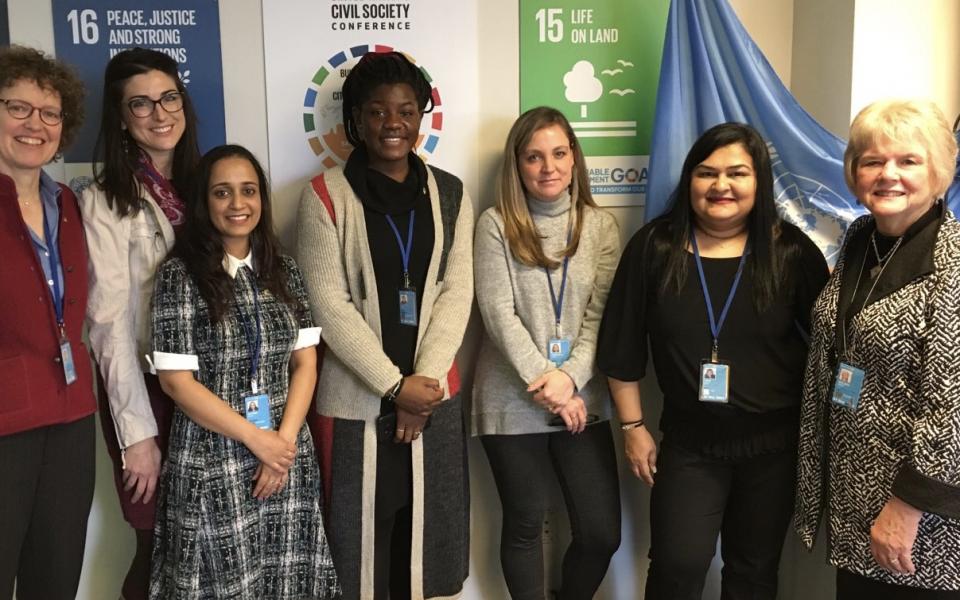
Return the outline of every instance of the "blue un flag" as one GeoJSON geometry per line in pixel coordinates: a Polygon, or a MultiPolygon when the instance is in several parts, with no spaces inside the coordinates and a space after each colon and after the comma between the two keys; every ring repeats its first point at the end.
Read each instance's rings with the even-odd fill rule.
{"type": "Polygon", "coordinates": [[[670,9],[661,68],[648,174],[645,214],[647,220],[663,214],[669,206],[687,151],[699,135],[711,126],[728,121],[745,122],[757,129],[770,146],[778,207],[784,218],[799,227],[817,243],[831,264],[835,262],[840,242],[848,224],[864,212],[844,183],[842,159],[846,143],[825,129],[804,110],[783,84],[739,21],[726,0],[673,0],[670,9]]]}

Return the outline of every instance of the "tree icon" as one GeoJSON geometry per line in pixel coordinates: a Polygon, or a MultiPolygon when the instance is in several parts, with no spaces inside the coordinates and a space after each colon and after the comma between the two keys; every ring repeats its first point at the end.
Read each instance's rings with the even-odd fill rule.
{"type": "Polygon", "coordinates": [[[568,101],[581,104],[580,115],[582,119],[587,118],[587,103],[592,103],[601,97],[603,93],[603,86],[601,82],[595,75],[594,66],[589,61],[581,60],[574,64],[571,70],[563,76],[563,82],[565,86],[565,96],[568,101]]]}

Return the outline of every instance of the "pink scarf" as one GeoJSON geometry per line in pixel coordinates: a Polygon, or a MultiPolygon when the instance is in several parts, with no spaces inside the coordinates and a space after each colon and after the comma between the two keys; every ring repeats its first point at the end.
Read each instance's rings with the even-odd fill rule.
{"type": "Polygon", "coordinates": [[[149,192],[177,233],[185,222],[185,214],[186,206],[169,180],[164,177],[154,166],[148,154],[140,150],[139,165],[136,175],[140,182],[149,192]]]}

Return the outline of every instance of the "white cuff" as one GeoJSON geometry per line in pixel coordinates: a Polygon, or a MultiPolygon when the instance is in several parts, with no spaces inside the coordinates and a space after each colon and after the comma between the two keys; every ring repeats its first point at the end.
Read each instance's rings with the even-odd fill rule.
{"type": "Polygon", "coordinates": [[[178,371],[182,370],[187,371],[199,371],[198,355],[169,353],[154,351],[152,363],[156,371],[178,371]]]}
{"type": "Polygon", "coordinates": [[[315,346],[319,344],[320,340],[321,327],[300,328],[299,330],[297,339],[293,349],[294,351],[312,346],[315,346]]]}

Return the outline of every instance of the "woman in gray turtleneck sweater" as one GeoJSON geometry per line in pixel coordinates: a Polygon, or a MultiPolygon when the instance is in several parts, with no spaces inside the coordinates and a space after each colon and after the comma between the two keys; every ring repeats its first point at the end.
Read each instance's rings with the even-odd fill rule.
{"type": "Polygon", "coordinates": [[[477,367],[473,399],[473,434],[479,435],[491,465],[503,508],[501,560],[508,589],[513,599],[544,599],[541,529],[554,477],[560,482],[571,524],[572,541],[563,560],[561,598],[592,598],[620,541],[620,504],[615,453],[609,423],[609,395],[603,378],[595,377],[595,349],[598,328],[620,250],[617,224],[612,216],[598,208],[592,198],[582,152],[567,119],[555,109],[540,107],[524,113],[514,124],[507,139],[494,206],[483,213],[477,223],[475,243],[475,288],[486,331],[477,367]]]}

